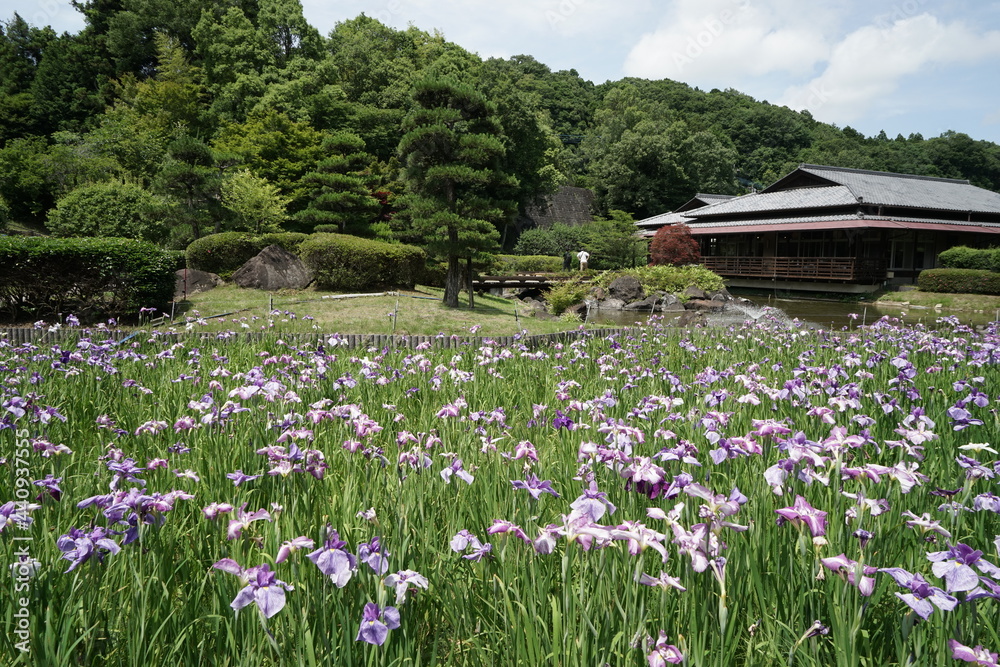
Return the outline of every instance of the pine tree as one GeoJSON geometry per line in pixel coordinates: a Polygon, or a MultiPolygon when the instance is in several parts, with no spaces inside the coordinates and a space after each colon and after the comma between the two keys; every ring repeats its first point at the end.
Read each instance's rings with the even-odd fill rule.
{"type": "Polygon", "coordinates": [[[341,233],[364,235],[370,231],[370,225],[380,210],[382,204],[371,194],[370,179],[365,173],[374,157],[364,151],[364,141],[358,136],[348,132],[342,132],[325,138],[321,149],[328,157],[320,161],[315,171],[306,174],[301,181],[314,188],[308,206],[294,217],[299,223],[312,229],[318,225],[337,225],[341,233]]]}
{"type": "Polygon", "coordinates": [[[425,79],[415,84],[414,97],[416,105],[404,120],[403,128],[406,132],[399,146],[399,153],[404,162],[404,179],[409,193],[399,199],[412,226],[409,231],[420,237],[429,251],[447,259],[444,305],[457,308],[461,276],[460,260],[496,249],[499,239],[498,228],[517,207],[511,196],[518,181],[496,168],[504,152],[499,123],[495,119],[493,105],[472,88],[447,79],[425,79]]]}

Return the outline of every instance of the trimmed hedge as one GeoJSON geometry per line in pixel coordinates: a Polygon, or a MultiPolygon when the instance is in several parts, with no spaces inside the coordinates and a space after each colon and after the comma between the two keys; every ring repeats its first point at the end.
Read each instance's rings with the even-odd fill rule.
{"type": "Polygon", "coordinates": [[[360,290],[379,287],[413,287],[424,266],[425,254],[420,248],[402,244],[393,244],[347,235],[321,233],[312,235],[300,245],[299,253],[304,263],[313,273],[319,288],[335,290],[360,290]]]}
{"type": "Polygon", "coordinates": [[[151,243],[119,238],[59,238],[14,236],[0,238],[0,303],[11,319],[25,318],[36,319],[53,317],[59,314],[74,314],[82,320],[104,317],[137,317],[141,307],[163,308],[172,299],[174,286],[174,261],[169,254],[151,243]]]}
{"type": "Polygon", "coordinates": [[[921,290],[927,292],[981,294],[1000,295],[1000,273],[985,270],[965,269],[929,269],[921,272],[918,277],[918,285],[921,290]]]}
{"type": "Polygon", "coordinates": [[[512,273],[541,272],[563,272],[563,260],[560,256],[538,255],[497,255],[490,270],[499,275],[504,275],[512,273]]]}
{"type": "Polygon", "coordinates": [[[942,267],[957,269],[973,269],[1000,272],[1000,248],[976,249],[965,246],[956,246],[940,253],[938,259],[942,267]]]}
{"type": "Polygon", "coordinates": [[[194,241],[186,248],[187,267],[218,274],[222,278],[228,279],[235,271],[269,245],[278,245],[292,253],[297,253],[300,245],[309,235],[291,232],[257,235],[247,232],[224,232],[218,234],[208,235],[194,241]]]}

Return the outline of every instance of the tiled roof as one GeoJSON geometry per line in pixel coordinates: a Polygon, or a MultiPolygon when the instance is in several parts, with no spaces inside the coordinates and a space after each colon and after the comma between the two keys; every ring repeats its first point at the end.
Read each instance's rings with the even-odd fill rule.
{"type": "Polygon", "coordinates": [[[710,217],[749,214],[794,209],[854,206],[858,204],[857,199],[846,186],[830,186],[793,189],[767,193],[757,193],[740,196],[688,212],[689,216],[700,219],[710,217]]]}
{"type": "Polygon", "coordinates": [[[691,222],[691,220],[686,214],[682,213],[669,212],[638,221],[635,224],[639,227],[659,227],[672,224],[685,223],[691,222]]]}
{"type": "Polygon", "coordinates": [[[802,164],[800,170],[832,181],[848,188],[855,198],[862,198],[865,204],[912,208],[1000,213],[1000,194],[971,185],[968,181],[864,170],[802,164]]]}

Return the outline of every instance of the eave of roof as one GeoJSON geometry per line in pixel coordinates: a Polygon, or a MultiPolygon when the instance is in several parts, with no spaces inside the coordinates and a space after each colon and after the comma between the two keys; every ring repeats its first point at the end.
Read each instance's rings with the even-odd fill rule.
{"type": "Polygon", "coordinates": [[[714,234],[755,233],[778,231],[793,231],[849,229],[898,229],[1000,234],[1000,223],[971,223],[959,221],[942,220],[889,218],[885,217],[838,215],[759,220],[741,222],[725,221],[691,224],[690,229],[693,236],[700,236],[714,234]]]}

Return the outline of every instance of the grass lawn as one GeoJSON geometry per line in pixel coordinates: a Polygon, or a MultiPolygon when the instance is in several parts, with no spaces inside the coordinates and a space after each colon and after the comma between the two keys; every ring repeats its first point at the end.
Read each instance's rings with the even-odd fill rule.
{"type": "Polygon", "coordinates": [[[468,294],[460,294],[460,309],[446,308],[441,302],[443,289],[419,286],[416,290],[399,292],[399,296],[366,296],[344,299],[323,299],[338,294],[313,290],[269,292],[226,285],[188,298],[178,304],[173,326],[182,327],[187,318],[209,318],[206,330],[238,330],[257,331],[278,327],[282,332],[367,333],[393,333],[393,312],[397,313],[395,333],[401,335],[435,335],[441,332],[456,333],[480,325],[480,335],[512,335],[526,329],[529,334],[551,333],[579,327],[579,323],[567,320],[544,320],[533,317],[517,302],[490,295],[476,295],[473,309],[468,309],[468,294]],[[268,317],[268,308],[273,307],[272,316],[268,317]]]}

